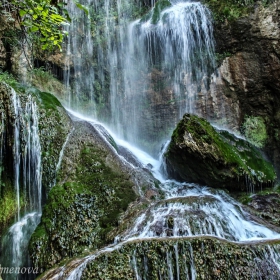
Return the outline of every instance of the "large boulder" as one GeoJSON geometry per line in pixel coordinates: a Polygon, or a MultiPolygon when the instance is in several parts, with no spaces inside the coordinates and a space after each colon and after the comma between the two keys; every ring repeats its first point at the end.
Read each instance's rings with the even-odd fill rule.
{"type": "Polygon", "coordinates": [[[171,141],[165,154],[168,174],[178,179],[207,185],[211,187],[220,188],[224,188],[235,191],[247,189],[249,191],[253,191],[257,188],[268,185],[272,185],[276,177],[274,169],[272,165],[264,159],[260,151],[250,143],[231,134],[225,131],[217,131],[205,120],[194,115],[185,114],[173,133],[171,141]]]}

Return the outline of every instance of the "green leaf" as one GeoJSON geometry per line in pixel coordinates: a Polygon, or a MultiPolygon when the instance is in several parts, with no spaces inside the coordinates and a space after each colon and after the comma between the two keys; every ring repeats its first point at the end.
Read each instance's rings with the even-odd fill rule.
{"type": "Polygon", "coordinates": [[[24,10],[20,10],[19,13],[20,17],[22,17],[26,15],[27,13],[28,12],[24,10]]]}
{"type": "Polygon", "coordinates": [[[35,26],[32,26],[31,28],[31,32],[35,32],[39,30],[39,28],[35,26]]]}

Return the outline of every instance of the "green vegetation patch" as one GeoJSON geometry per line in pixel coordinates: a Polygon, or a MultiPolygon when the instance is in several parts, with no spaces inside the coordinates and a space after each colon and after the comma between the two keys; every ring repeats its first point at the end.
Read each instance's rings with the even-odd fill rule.
{"type": "Polygon", "coordinates": [[[234,20],[247,15],[254,10],[254,5],[258,2],[263,5],[268,5],[273,2],[275,1],[273,0],[264,0],[260,1],[252,0],[204,0],[203,2],[208,5],[211,10],[213,13],[214,19],[217,21],[234,20]]]}
{"type": "Polygon", "coordinates": [[[127,208],[130,202],[136,199],[136,195],[133,190],[133,185],[129,180],[128,176],[114,171],[105,164],[107,153],[91,144],[86,144],[81,148],[79,157],[75,165],[75,173],[71,181],[53,187],[49,193],[48,200],[44,208],[41,223],[32,236],[30,244],[30,249],[31,257],[36,265],[45,269],[67,257],[72,257],[83,253],[84,249],[96,248],[108,242],[107,235],[112,229],[118,225],[118,218],[127,208]],[[37,250],[39,243],[43,250],[37,250]]]}
{"type": "Polygon", "coordinates": [[[242,127],[243,132],[247,140],[249,141],[257,147],[262,148],[265,144],[266,141],[268,137],[266,129],[266,126],[263,118],[259,116],[256,117],[252,116],[246,116],[243,124],[242,127]]]}
{"type": "Polygon", "coordinates": [[[225,19],[232,20],[236,19],[240,17],[248,14],[248,12],[252,10],[254,2],[256,1],[252,0],[248,0],[248,1],[244,0],[238,1],[240,0],[228,0],[230,1],[223,0],[219,1],[217,0],[205,0],[204,2],[207,4],[213,13],[214,19],[218,21],[224,21],[225,19]]]}
{"type": "MultiPolygon", "coordinates": [[[[16,196],[15,192],[12,187],[3,187],[3,193],[0,199],[0,207],[1,211],[0,214],[0,234],[1,236],[1,231],[8,226],[10,222],[17,214],[18,208],[16,196]]],[[[25,203],[25,199],[22,197],[20,197],[20,208],[24,207],[25,203]]]]}
{"type": "Polygon", "coordinates": [[[55,96],[50,93],[46,92],[43,92],[37,91],[36,94],[40,101],[40,105],[42,105],[48,110],[57,110],[57,107],[62,107],[61,103],[60,102],[55,96]]]}
{"type": "Polygon", "coordinates": [[[0,82],[4,82],[10,86],[16,91],[20,91],[21,92],[25,90],[25,87],[21,85],[18,81],[15,76],[10,73],[6,71],[4,72],[0,72],[0,82]]]}

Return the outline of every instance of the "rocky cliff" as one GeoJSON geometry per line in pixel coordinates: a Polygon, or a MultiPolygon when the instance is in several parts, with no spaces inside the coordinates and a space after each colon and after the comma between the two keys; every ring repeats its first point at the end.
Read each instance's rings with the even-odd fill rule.
{"type": "Polygon", "coordinates": [[[217,97],[209,103],[213,109],[211,118],[215,119],[215,115],[222,113],[214,110],[218,102],[224,102],[224,115],[228,120],[229,126],[236,129],[240,129],[248,116],[259,117],[263,119],[265,124],[268,137],[264,148],[276,166],[279,174],[280,160],[280,148],[279,144],[280,126],[280,82],[280,28],[279,24],[280,20],[280,2],[276,1],[266,6],[259,2],[257,2],[252,10],[248,14],[237,19],[225,20],[220,21],[216,20],[214,32],[216,41],[216,51],[219,56],[227,56],[222,61],[213,78],[209,95],[217,97]]]}

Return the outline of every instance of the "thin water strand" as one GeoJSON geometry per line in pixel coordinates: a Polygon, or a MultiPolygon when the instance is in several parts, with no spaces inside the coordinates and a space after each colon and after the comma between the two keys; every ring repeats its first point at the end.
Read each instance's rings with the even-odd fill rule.
{"type": "Polygon", "coordinates": [[[14,184],[16,196],[17,213],[17,217],[16,220],[19,221],[20,219],[20,182],[19,184],[20,176],[20,161],[21,163],[20,154],[20,120],[21,106],[20,101],[14,89],[11,89],[12,93],[12,100],[14,112],[14,143],[13,147],[14,163],[14,184]]]}

